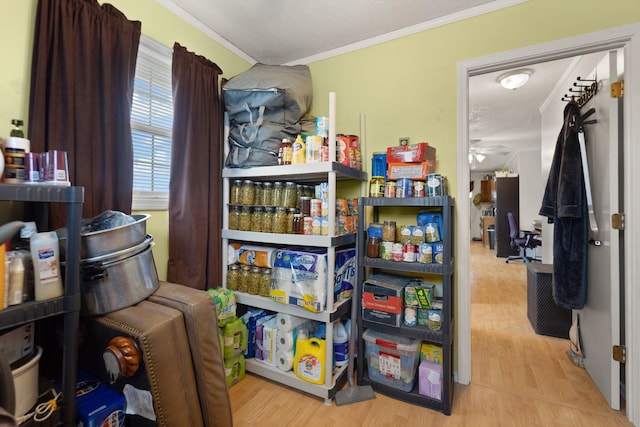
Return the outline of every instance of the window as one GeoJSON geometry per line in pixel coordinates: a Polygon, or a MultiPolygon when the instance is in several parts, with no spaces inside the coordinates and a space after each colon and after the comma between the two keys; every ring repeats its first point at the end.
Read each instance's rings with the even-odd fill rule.
{"type": "Polygon", "coordinates": [[[168,209],[173,110],[171,71],[172,50],[142,34],[140,42],[136,67],[131,122],[133,142],[133,209],[168,209]]]}

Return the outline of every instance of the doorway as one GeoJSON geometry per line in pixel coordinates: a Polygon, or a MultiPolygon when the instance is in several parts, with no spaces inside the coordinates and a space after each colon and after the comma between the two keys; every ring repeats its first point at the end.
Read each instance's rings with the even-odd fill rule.
{"type": "MultiPolygon", "coordinates": [[[[561,41],[462,62],[458,64],[458,153],[469,153],[468,104],[468,78],[474,75],[600,51],[623,48],[628,59],[625,70],[627,91],[624,100],[624,145],[624,185],[625,213],[629,224],[638,222],[638,192],[630,183],[640,181],[640,173],[630,165],[639,163],[640,150],[630,142],[640,137],[640,125],[632,120],[633,112],[639,112],[640,91],[635,85],[633,76],[637,76],[640,69],[640,27],[629,26],[561,41]]],[[[470,261],[469,204],[461,197],[469,192],[469,167],[466,155],[459,155],[458,160],[458,180],[457,193],[461,199],[458,204],[456,254],[458,267],[457,342],[457,381],[463,384],[471,382],[471,350],[469,270],[470,261]]],[[[640,340],[637,333],[639,315],[632,310],[632,306],[640,306],[640,292],[628,285],[636,281],[638,274],[632,260],[638,259],[639,248],[633,248],[631,244],[638,231],[629,226],[625,240],[625,261],[629,268],[625,271],[624,290],[626,296],[625,315],[625,338],[627,346],[636,348],[640,340]]],[[[637,388],[639,383],[637,368],[640,354],[628,355],[626,367],[626,388],[627,418],[633,423],[640,408],[640,400],[637,388]]]]}

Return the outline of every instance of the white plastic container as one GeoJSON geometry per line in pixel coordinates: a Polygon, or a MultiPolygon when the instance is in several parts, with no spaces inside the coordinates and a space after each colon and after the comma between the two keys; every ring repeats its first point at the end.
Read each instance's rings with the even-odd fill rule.
{"type": "Polygon", "coordinates": [[[344,324],[339,320],[334,324],[333,335],[334,359],[336,368],[337,367],[347,366],[349,359],[349,334],[344,324]]]}
{"type": "Polygon", "coordinates": [[[37,403],[38,393],[39,360],[42,354],[42,349],[37,346],[37,351],[27,362],[13,370],[12,374],[14,382],[16,407],[14,416],[19,417],[25,414],[37,403]]]}
{"type": "Polygon", "coordinates": [[[59,260],[59,247],[58,238],[56,232],[33,233],[30,240],[31,253],[33,261],[35,288],[35,299],[39,301],[58,297],[63,295],[61,272],[59,260]]]}
{"type": "Polygon", "coordinates": [[[419,352],[422,340],[382,333],[368,328],[363,334],[365,345],[365,356],[367,360],[369,378],[374,381],[407,392],[411,391],[414,385],[419,358],[419,352]]]}

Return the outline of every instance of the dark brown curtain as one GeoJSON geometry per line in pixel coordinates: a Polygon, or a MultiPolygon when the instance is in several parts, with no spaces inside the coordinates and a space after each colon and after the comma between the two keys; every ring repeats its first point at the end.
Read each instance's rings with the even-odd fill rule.
{"type": "Polygon", "coordinates": [[[176,42],[173,49],[172,75],[174,111],[169,210],[169,256],[167,277],[168,281],[199,289],[206,289],[219,286],[222,272],[221,249],[221,202],[222,114],[219,92],[219,77],[223,72],[217,65],[205,58],[188,51],[176,42]]]}
{"type": "MultiPolygon", "coordinates": [[[[110,4],[99,5],[96,0],[39,0],[37,9],[32,66],[29,120],[29,134],[34,152],[42,152],[54,149],[68,151],[69,174],[72,185],[85,186],[85,200],[82,217],[88,218],[110,209],[130,213],[131,207],[133,172],[133,155],[130,117],[137,53],[142,23],[127,20],[125,16],[110,4]]],[[[52,211],[51,226],[56,227],[64,223],[64,212],[52,211]]]]}

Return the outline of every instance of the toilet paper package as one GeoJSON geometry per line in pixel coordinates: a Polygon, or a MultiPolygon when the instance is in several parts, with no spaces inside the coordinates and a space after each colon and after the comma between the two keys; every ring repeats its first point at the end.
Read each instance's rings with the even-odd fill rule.
{"type": "MultiPolygon", "coordinates": [[[[274,286],[270,293],[271,299],[277,302],[299,306],[313,312],[321,312],[326,309],[327,295],[328,272],[327,251],[320,249],[316,250],[312,249],[285,248],[277,250],[274,256],[272,274],[274,286]]],[[[333,296],[334,302],[349,298],[353,288],[355,273],[355,248],[335,251],[335,263],[333,296]]]]}

